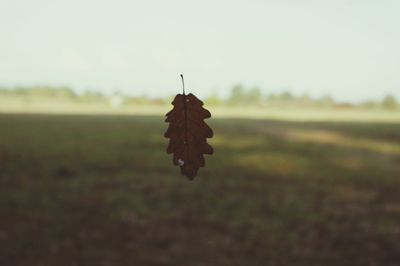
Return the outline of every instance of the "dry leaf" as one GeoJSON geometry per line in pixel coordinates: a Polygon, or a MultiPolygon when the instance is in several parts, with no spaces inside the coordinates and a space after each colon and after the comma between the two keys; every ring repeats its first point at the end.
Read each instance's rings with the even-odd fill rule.
{"type": "Polygon", "coordinates": [[[213,154],[213,149],[207,142],[207,138],[211,138],[213,136],[213,132],[211,129],[203,120],[212,116],[210,112],[202,107],[204,103],[191,93],[187,95],[183,94],[177,94],[172,103],[174,107],[171,111],[166,114],[167,118],[165,121],[170,123],[168,128],[164,135],[165,137],[170,138],[169,144],[167,148],[167,153],[169,154],[173,153],[173,163],[180,166],[182,174],[191,179],[195,177],[199,168],[205,166],[204,154],[213,154]]]}

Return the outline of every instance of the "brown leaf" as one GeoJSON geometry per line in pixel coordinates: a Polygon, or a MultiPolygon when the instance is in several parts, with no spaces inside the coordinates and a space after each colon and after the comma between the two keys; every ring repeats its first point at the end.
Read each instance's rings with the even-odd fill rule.
{"type": "Polygon", "coordinates": [[[207,142],[207,138],[211,138],[213,136],[213,132],[211,129],[203,120],[212,116],[209,111],[203,108],[203,102],[191,93],[187,95],[183,94],[177,94],[172,103],[174,107],[171,111],[166,114],[167,117],[165,121],[170,123],[168,128],[164,135],[166,137],[170,139],[167,149],[168,154],[173,154],[173,163],[180,166],[181,170],[181,173],[191,179],[195,177],[199,168],[205,166],[205,160],[203,154],[213,154],[213,149],[207,142]]]}

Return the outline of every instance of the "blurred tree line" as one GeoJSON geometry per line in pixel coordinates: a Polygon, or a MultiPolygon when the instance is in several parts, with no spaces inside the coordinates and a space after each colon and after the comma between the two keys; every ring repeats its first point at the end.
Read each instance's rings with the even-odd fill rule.
{"type": "Polygon", "coordinates": [[[108,102],[107,98],[102,93],[90,91],[86,91],[82,94],[78,94],[73,90],[67,87],[36,86],[31,87],[26,87],[4,88],[0,88],[0,97],[4,99],[5,98],[15,98],[27,101],[44,100],[58,101],[89,102],[108,102]]]}
{"type": "Polygon", "coordinates": [[[323,107],[343,109],[352,108],[377,109],[384,109],[391,110],[400,109],[400,104],[393,95],[387,95],[381,100],[371,100],[356,104],[348,102],[339,102],[334,100],[331,96],[327,95],[321,96],[323,97],[313,98],[306,94],[300,95],[294,95],[287,91],[285,91],[264,95],[259,87],[246,88],[239,84],[232,87],[228,98],[224,99],[219,98],[215,93],[205,99],[206,103],[210,105],[221,105],[268,106],[283,106],[306,107],[323,107]]]}
{"type": "MultiPolygon", "coordinates": [[[[216,106],[269,106],[318,107],[343,109],[352,108],[377,109],[395,110],[400,108],[400,104],[393,95],[386,95],[383,99],[366,101],[358,104],[343,102],[338,102],[328,95],[316,98],[311,97],[306,94],[300,95],[294,95],[287,91],[284,91],[275,93],[263,94],[260,88],[256,87],[246,88],[239,84],[232,87],[228,97],[222,98],[215,92],[204,99],[207,105],[216,106]]],[[[0,100],[16,99],[28,102],[39,101],[59,101],[75,103],[106,104],[117,106],[144,105],[156,105],[169,104],[174,96],[163,98],[151,98],[144,95],[140,96],[127,96],[117,92],[110,95],[106,95],[100,92],[87,90],[82,93],[78,93],[67,87],[33,86],[31,87],[22,87],[8,88],[0,87],[0,100]]]]}

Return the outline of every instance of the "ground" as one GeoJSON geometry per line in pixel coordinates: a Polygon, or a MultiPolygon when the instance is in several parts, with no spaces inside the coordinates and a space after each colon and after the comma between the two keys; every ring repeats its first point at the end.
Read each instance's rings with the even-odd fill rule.
{"type": "Polygon", "coordinates": [[[206,157],[206,165],[192,182],[181,176],[178,168],[172,165],[172,159],[165,151],[168,140],[162,137],[167,125],[160,116],[104,115],[0,115],[0,265],[14,266],[135,265],[269,265],[400,265],[400,123],[316,122],[297,122],[256,119],[213,119],[208,121],[216,135],[210,142],[216,154],[206,157]]]}

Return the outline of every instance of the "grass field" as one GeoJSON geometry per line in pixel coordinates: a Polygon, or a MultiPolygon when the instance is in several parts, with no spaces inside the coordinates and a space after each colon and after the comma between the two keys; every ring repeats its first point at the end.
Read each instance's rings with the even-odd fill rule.
{"type": "Polygon", "coordinates": [[[215,154],[206,158],[207,165],[192,182],[179,175],[179,168],[172,166],[172,158],[164,152],[168,141],[162,137],[167,126],[162,116],[81,115],[22,115],[2,114],[0,118],[0,266],[40,266],[184,265],[338,265],[342,266],[375,265],[398,266],[400,262],[400,123],[299,122],[224,118],[208,120],[216,135],[210,142],[215,148],[215,154]]]}

